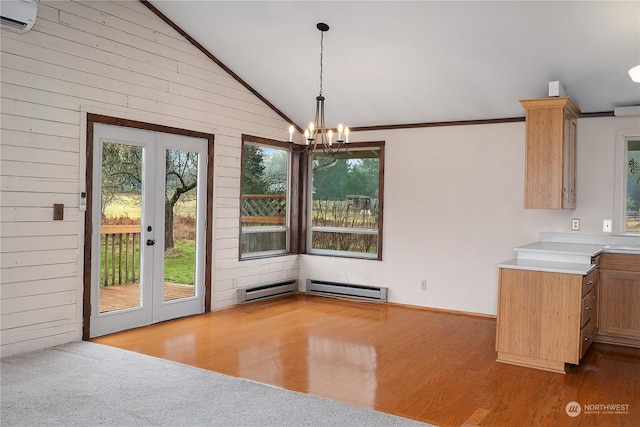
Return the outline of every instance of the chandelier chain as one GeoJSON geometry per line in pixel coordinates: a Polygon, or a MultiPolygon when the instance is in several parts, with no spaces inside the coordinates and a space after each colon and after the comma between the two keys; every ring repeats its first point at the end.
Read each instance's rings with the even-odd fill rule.
{"type": "Polygon", "coordinates": [[[320,52],[320,88],[319,95],[322,96],[323,82],[323,37],[324,33],[325,32],[321,31],[321,35],[320,46],[321,47],[320,52]]]}

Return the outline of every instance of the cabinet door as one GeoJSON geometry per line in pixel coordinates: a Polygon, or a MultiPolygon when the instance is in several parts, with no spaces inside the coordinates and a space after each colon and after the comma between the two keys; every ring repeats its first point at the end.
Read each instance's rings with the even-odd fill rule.
{"type": "Polygon", "coordinates": [[[563,173],[563,209],[573,209],[576,205],[576,145],[576,137],[577,121],[569,112],[565,112],[564,129],[564,144],[563,173]]]}
{"type": "Polygon", "coordinates": [[[576,205],[575,176],[576,154],[576,140],[577,118],[580,112],[576,105],[567,97],[520,100],[526,111],[525,178],[525,208],[530,209],[573,209],[576,205]]]}
{"type": "Polygon", "coordinates": [[[565,157],[563,142],[564,136],[563,131],[564,113],[562,108],[539,108],[527,110],[526,117],[525,174],[525,208],[535,208],[560,209],[564,198],[563,189],[564,174],[566,170],[563,166],[565,157]]]}
{"type": "Polygon", "coordinates": [[[635,272],[615,271],[608,271],[606,270],[601,272],[600,283],[601,301],[600,308],[600,322],[599,327],[600,333],[621,336],[640,338],[640,273],[635,272]]]}

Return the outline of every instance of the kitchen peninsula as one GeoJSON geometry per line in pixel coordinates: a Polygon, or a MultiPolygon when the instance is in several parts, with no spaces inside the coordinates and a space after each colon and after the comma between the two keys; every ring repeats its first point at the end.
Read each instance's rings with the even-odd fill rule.
{"type": "Polygon", "coordinates": [[[640,238],[624,236],[605,236],[571,235],[556,233],[541,233],[540,241],[514,248],[517,258],[499,264],[499,294],[496,341],[497,361],[562,373],[566,372],[566,364],[578,364],[593,341],[640,347],[640,238]]]}

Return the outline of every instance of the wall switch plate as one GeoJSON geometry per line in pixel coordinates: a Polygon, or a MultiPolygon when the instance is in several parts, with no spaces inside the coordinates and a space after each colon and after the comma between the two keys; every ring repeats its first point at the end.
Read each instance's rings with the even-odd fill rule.
{"type": "Polygon", "coordinates": [[[603,232],[612,232],[612,220],[608,219],[604,219],[606,220],[603,220],[603,232]]]}
{"type": "Polygon", "coordinates": [[[576,231],[580,230],[580,219],[571,219],[571,230],[576,231]]]}
{"type": "Polygon", "coordinates": [[[53,207],[53,220],[64,220],[64,204],[54,204],[53,207]]]}

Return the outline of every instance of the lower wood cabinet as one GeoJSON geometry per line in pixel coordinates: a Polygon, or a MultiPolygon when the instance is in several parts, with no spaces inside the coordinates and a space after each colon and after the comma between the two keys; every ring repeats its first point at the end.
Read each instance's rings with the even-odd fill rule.
{"type": "Polygon", "coordinates": [[[598,325],[598,269],[593,269],[588,275],[556,273],[528,270],[501,268],[499,272],[499,295],[497,325],[496,348],[498,354],[497,361],[506,363],[565,373],[565,363],[578,364],[593,341],[598,325]]]}
{"type": "Polygon", "coordinates": [[[618,344],[640,347],[640,255],[606,253],[602,255],[601,290],[600,300],[601,304],[601,309],[599,317],[600,326],[597,341],[618,344]]]}

